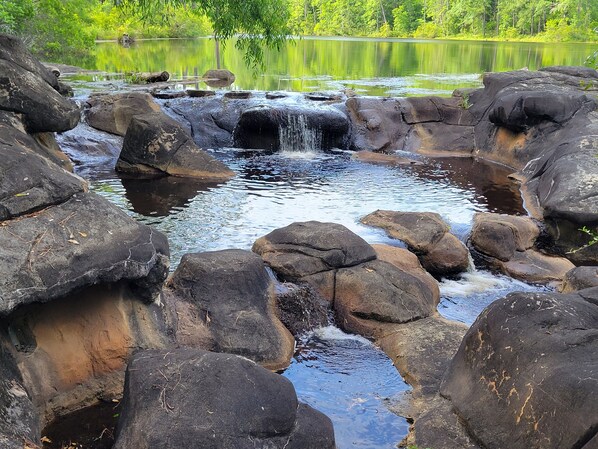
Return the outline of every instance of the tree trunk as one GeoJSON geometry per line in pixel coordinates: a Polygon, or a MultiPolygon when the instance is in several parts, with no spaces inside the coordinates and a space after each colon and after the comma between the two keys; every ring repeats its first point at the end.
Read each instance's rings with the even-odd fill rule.
{"type": "Polygon", "coordinates": [[[220,49],[219,39],[215,39],[215,45],[216,59],[217,69],[219,69],[221,68],[220,49]]]}

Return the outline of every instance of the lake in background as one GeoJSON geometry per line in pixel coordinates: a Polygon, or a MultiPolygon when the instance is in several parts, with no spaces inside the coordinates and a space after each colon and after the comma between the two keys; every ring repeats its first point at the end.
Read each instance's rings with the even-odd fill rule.
{"type": "MultiPolygon", "coordinates": [[[[480,74],[491,71],[508,71],[526,67],[531,70],[553,65],[582,65],[587,57],[596,49],[596,44],[562,43],[532,43],[397,39],[333,38],[300,38],[288,43],[280,52],[270,51],[265,52],[265,70],[256,75],[245,65],[242,54],[234,48],[234,42],[230,42],[222,52],[222,66],[235,73],[237,80],[231,88],[243,90],[275,90],[306,91],[352,89],[360,94],[381,96],[450,95],[455,88],[481,86],[480,74]]],[[[131,72],[168,70],[175,80],[187,80],[199,77],[216,66],[214,41],[208,38],[157,40],[139,41],[127,49],[114,42],[98,42],[95,58],[84,62],[85,68],[116,74],[131,72]]],[[[90,77],[79,77],[83,87],[90,77]]],[[[198,81],[197,88],[208,88],[204,83],[198,81]]],[[[118,74],[113,81],[118,88],[118,74]]]]}

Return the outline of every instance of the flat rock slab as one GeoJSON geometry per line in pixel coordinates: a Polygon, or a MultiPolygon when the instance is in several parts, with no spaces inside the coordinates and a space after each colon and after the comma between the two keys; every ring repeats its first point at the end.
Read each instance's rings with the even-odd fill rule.
{"type": "Polygon", "coordinates": [[[456,411],[472,436],[488,449],[546,449],[572,447],[594,447],[590,442],[598,432],[598,404],[595,400],[595,394],[598,389],[598,362],[595,357],[598,344],[598,287],[569,294],[547,293],[513,293],[491,304],[479,317],[467,333],[443,380],[440,393],[451,400],[456,411]]]}
{"type": "Polygon", "coordinates": [[[512,259],[506,262],[499,263],[505,273],[514,278],[533,283],[548,283],[554,281],[562,281],[568,271],[574,268],[574,264],[564,257],[549,256],[534,250],[529,250],[522,252],[516,252],[512,259]]]}
{"type": "Polygon", "coordinates": [[[135,355],[127,370],[121,417],[119,421],[115,449],[136,449],[142,447],[167,447],[173,449],[253,449],[259,447],[277,449],[335,449],[335,443],[332,423],[326,416],[308,406],[298,402],[293,385],[286,378],[271,372],[248,360],[234,355],[212,353],[196,349],[178,349],[167,351],[145,351],[135,355]]]}
{"type": "Polygon", "coordinates": [[[213,340],[213,350],[245,356],[271,369],[277,370],[288,366],[294,350],[294,339],[274,313],[275,301],[272,282],[260,257],[248,251],[238,250],[226,250],[211,252],[186,254],[169,281],[168,286],[176,300],[192,305],[195,311],[196,320],[208,329],[213,340]]]}
{"type": "Polygon", "coordinates": [[[127,214],[104,199],[93,193],[75,194],[71,199],[60,205],[48,208],[34,214],[9,221],[0,227],[0,315],[9,313],[19,306],[35,302],[46,302],[69,293],[74,289],[102,282],[115,282],[122,279],[138,282],[138,293],[149,302],[159,291],[168,271],[168,242],[164,235],[130,219],[127,214]]]}

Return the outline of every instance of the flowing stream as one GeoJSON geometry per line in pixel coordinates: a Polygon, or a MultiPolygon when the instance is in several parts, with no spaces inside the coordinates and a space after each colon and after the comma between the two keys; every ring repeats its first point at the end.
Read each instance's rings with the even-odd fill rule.
{"type": "MultiPolygon", "coordinates": [[[[371,243],[402,244],[389,238],[380,230],[360,225],[359,218],[378,209],[438,212],[451,226],[454,233],[465,240],[475,212],[485,211],[525,214],[517,185],[508,178],[510,171],[500,166],[462,158],[431,160],[420,157],[422,165],[400,166],[373,165],[354,160],[349,152],[340,150],[328,152],[318,151],[318,131],[306,129],[304,120],[297,116],[286,131],[282,129],[283,151],[274,154],[230,148],[220,149],[211,153],[238,173],[235,178],[224,184],[207,184],[191,180],[170,177],[148,180],[120,178],[112,169],[117,155],[79,155],[77,172],[91,180],[91,189],[118,205],[136,220],[155,227],[167,235],[171,246],[173,269],[184,253],[232,248],[250,249],[254,240],[275,229],[297,221],[316,220],[343,224],[371,243]]],[[[345,334],[335,327],[326,327],[305,335],[299,343],[294,361],[284,374],[293,381],[300,399],[328,414],[333,419],[339,449],[360,448],[394,448],[407,433],[408,425],[405,419],[390,412],[392,406],[408,388],[386,355],[365,339],[345,334]]],[[[536,290],[540,288],[486,272],[473,270],[459,278],[442,281],[439,311],[447,317],[470,324],[484,307],[494,300],[514,290],[536,290]]],[[[62,144],[78,135],[88,139],[103,138],[88,127],[83,126],[60,137],[62,144]]]]}

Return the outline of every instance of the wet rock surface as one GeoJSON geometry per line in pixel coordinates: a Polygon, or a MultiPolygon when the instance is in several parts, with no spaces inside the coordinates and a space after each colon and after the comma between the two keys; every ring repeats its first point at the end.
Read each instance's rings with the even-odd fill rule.
{"type": "Polygon", "coordinates": [[[277,287],[276,299],[277,307],[277,312],[281,321],[285,326],[294,336],[298,336],[306,332],[328,324],[329,303],[317,293],[313,287],[308,284],[303,284],[299,285],[288,283],[283,283],[277,287]]]}
{"type": "Polygon", "coordinates": [[[149,351],[136,354],[127,371],[122,415],[119,424],[115,449],[124,449],[146,447],[193,448],[245,448],[268,447],[282,449],[333,449],[335,445],[332,424],[327,417],[308,406],[298,402],[293,386],[287,379],[265,369],[246,359],[233,355],[211,353],[196,349],[181,349],[170,351],[149,351]]]}
{"type": "Polygon", "coordinates": [[[463,243],[459,239],[449,232],[449,227],[437,213],[385,211],[379,210],[362,218],[361,222],[367,225],[379,227],[385,230],[390,237],[400,240],[406,243],[411,251],[417,255],[423,267],[431,273],[439,276],[459,273],[467,270],[469,263],[469,252],[463,243]]]}
{"type": "Polygon", "coordinates": [[[131,120],[124,139],[123,147],[116,165],[116,171],[132,174],[167,175],[197,178],[202,180],[217,181],[227,180],[234,176],[234,172],[199,148],[181,125],[162,112],[134,116],[131,120]]]}
{"type": "Polygon", "coordinates": [[[598,321],[598,288],[593,288],[566,295],[554,293],[513,293],[489,306],[479,317],[467,333],[443,381],[441,393],[450,399],[457,413],[471,434],[487,448],[538,448],[593,447],[590,442],[596,435],[598,413],[596,403],[592,398],[597,386],[598,366],[592,355],[596,350],[596,332],[598,321]]]}
{"type": "MultiPolygon", "coordinates": [[[[176,301],[190,304],[192,315],[187,321],[197,320],[204,325],[212,339],[214,351],[241,355],[271,369],[280,369],[288,366],[294,350],[294,338],[275,315],[275,300],[272,282],[260,257],[250,252],[241,250],[225,250],[185,255],[169,282],[168,286],[176,301]]],[[[176,308],[182,310],[184,304],[176,308]]]]}

